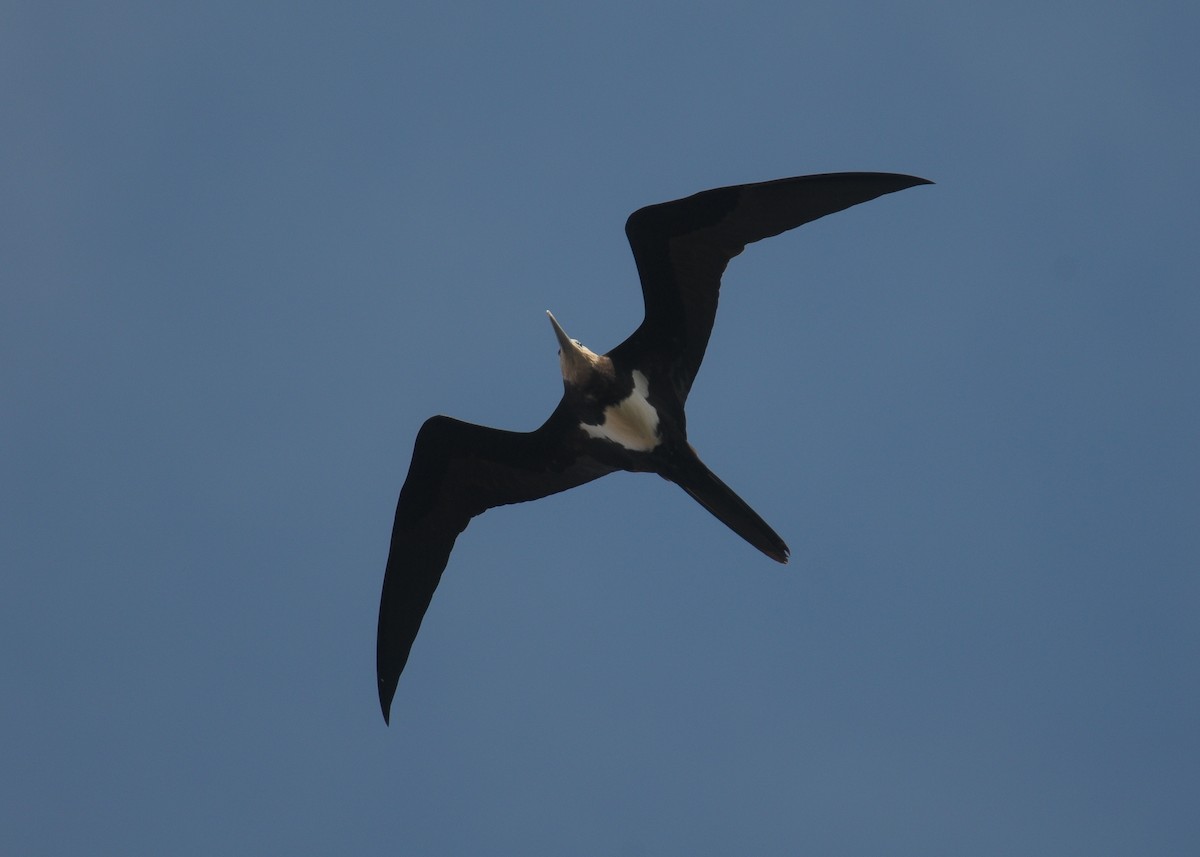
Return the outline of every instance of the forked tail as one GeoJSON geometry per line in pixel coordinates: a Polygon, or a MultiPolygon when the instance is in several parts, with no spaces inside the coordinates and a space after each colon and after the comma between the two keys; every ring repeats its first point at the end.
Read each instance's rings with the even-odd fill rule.
{"type": "Polygon", "coordinates": [[[781,563],[788,562],[789,549],[785,543],[754,510],[714,474],[693,454],[689,459],[675,464],[660,474],[664,477],[677,484],[713,515],[744,539],[769,557],[781,563]]]}

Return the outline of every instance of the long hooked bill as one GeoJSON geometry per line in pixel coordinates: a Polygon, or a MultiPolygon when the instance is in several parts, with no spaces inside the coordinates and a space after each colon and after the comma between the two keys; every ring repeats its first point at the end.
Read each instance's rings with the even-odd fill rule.
{"type": "Polygon", "coordinates": [[[595,355],[570,338],[557,321],[551,312],[547,310],[547,314],[552,324],[560,346],[559,354],[564,380],[573,383],[582,383],[595,369],[593,363],[596,359],[595,355]]]}

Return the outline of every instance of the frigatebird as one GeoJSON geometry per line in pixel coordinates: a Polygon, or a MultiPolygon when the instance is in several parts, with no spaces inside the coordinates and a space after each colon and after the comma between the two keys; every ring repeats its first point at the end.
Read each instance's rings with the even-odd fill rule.
{"type": "Polygon", "coordinates": [[[729,528],[770,558],[786,564],[790,549],[762,518],[705,466],[687,440],[684,404],[703,358],[715,318],[721,278],[727,264],[749,244],[889,193],[932,182],[908,175],[857,172],[804,176],[714,189],[637,210],[627,219],[626,230],[642,285],[645,318],[631,336],[606,354],[597,354],[569,337],[548,311],[557,341],[565,393],[548,419],[533,432],[515,432],[471,424],[445,416],[430,417],[419,429],[408,474],[399,496],[381,598],[377,642],[378,693],[385,721],[415,638],[457,538],[472,518],[495,506],[534,500],[569,489],[616,471],[650,472],[675,483],[729,528]]]}

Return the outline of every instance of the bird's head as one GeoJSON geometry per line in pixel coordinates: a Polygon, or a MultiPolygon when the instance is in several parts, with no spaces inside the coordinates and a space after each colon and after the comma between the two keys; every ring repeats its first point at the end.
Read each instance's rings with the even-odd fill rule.
{"type": "Polygon", "coordinates": [[[596,354],[576,340],[570,338],[548,309],[547,313],[559,343],[559,359],[564,382],[576,386],[583,386],[592,375],[599,371],[603,371],[608,359],[596,354]]]}

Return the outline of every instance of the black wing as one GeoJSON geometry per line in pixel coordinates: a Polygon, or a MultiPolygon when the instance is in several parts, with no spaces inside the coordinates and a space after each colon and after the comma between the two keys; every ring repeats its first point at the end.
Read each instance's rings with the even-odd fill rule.
{"type": "Polygon", "coordinates": [[[678,393],[685,398],[703,358],[715,318],[721,277],[729,261],[743,251],[744,246],[888,193],[931,182],[912,176],[882,173],[838,173],[789,178],[703,191],[687,198],[645,207],[631,214],[625,228],[639,272],[645,304],[645,319],[633,335],[612,352],[615,358],[620,351],[637,363],[656,357],[671,366],[678,393]]]}
{"type": "Polygon", "coordinates": [[[526,433],[498,430],[436,415],[425,422],[418,434],[408,475],[399,496],[381,598],[377,642],[378,691],[385,722],[389,719],[391,702],[414,640],[458,535],[465,529],[471,518],[493,507],[533,500],[572,488],[612,472],[610,468],[576,452],[566,441],[572,423],[561,405],[540,429],[526,433]]]}

